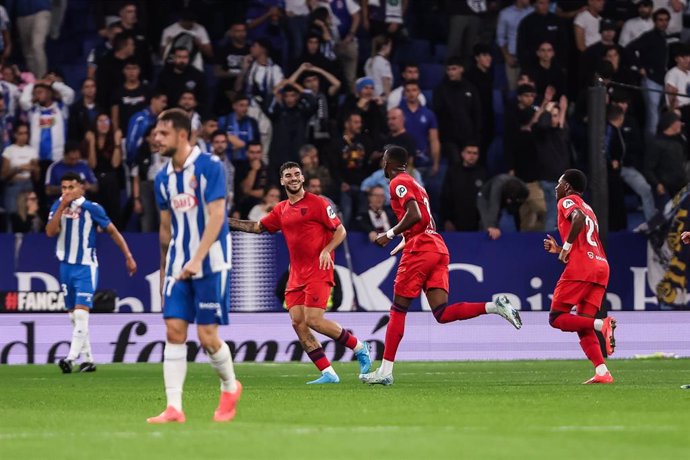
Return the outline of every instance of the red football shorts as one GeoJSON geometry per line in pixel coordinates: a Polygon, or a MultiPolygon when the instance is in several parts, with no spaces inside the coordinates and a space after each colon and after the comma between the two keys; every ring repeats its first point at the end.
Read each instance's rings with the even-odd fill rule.
{"type": "Polygon", "coordinates": [[[327,282],[319,281],[305,284],[305,285],[287,289],[285,293],[285,304],[288,310],[294,306],[305,306],[309,308],[320,308],[326,310],[328,301],[331,294],[332,286],[327,282]]]}
{"type": "Polygon", "coordinates": [[[598,312],[601,307],[606,290],[604,286],[594,283],[583,281],[563,280],[559,280],[554,291],[552,303],[552,310],[559,311],[570,312],[573,306],[577,306],[577,313],[593,316],[598,312]]]}
{"type": "Polygon", "coordinates": [[[413,252],[415,253],[404,252],[399,265],[394,283],[394,294],[400,296],[407,298],[416,298],[421,294],[422,290],[427,291],[428,289],[439,288],[449,292],[449,276],[448,268],[450,255],[432,252],[413,252]]]}

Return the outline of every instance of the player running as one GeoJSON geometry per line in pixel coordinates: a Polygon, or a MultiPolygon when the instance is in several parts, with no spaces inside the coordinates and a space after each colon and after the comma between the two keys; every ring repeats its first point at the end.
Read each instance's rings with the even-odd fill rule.
{"type": "Polygon", "coordinates": [[[500,315],[518,329],[522,326],[520,315],[505,296],[499,296],[495,302],[482,302],[476,303],[464,302],[448,305],[449,282],[448,278],[449,252],[442,237],[437,233],[435,223],[431,213],[428,195],[424,188],[406,173],[408,153],[403,147],[388,145],[384,153],[383,166],[385,175],[390,181],[391,205],[398,219],[398,224],[386,232],[378,235],[376,242],[383,248],[398,235],[403,234],[403,241],[392,251],[391,256],[403,250],[394,285],[394,301],[390,311],[390,320],[387,326],[382,364],[375,372],[359,375],[363,383],[389,385],[393,383],[393,367],[397,350],[403,337],[406,313],[413,300],[424,291],[437,321],[443,324],[472,318],[483,314],[492,313],[500,315]]]}
{"type": "Polygon", "coordinates": [[[167,333],[163,364],[164,378],[168,406],[160,415],[147,419],[147,423],[186,422],[182,407],[182,392],[187,370],[187,348],[186,344],[188,325],[196,321],[199,340],[220,380],[221,392],[219,404],[212,419],[217,422],[229,422],[236,415],[236,406],[242,392],[242,386],[235,376],[231,353],[227,344],[218,337],[218,324],[227,324],[231,240],[225,219],[226,201],[226,184],[224,167],[217,157],[201,153],[198,147],[192,147],[189,141],[192,131],[190,117],[181,109],[171,109],[160,114],[155,129],[155,140],[160,145],[163,156],[172,158],[167,166],[158,173],[155,179],[156,200],[160,211],[161,291],[167,333]]]}
{"type": "Polygon", "coordinates": [[[47,237],[57,236],[56,255],[60,262],[59,276],[73,330],[69,353],[67,357],[59,360],[58,364],[63,373],[71,373],[75,362],[82,352],[84,359],[79,368],[79,372],[94,372],[96,368],[93,359],[89,337],[89,315],[98,281],[98,266],[95,237],[97,226],[106,231],[125,256],[127,270],[130,276],[136,272],[137,266],[126,242],[100,205],[84,198],[84,179],[76,173],[68,172],[61,179],[62,196],[52,205],[46,230],[47,237]]]}
{"type": "Polygon", "coordinates": [[[294,329],[303,348],[322,374],[320,378],[306,383],[311,384],[339,383],[340,379],[328,360],[320,343],[312,334],[311,329],[329,337],[354,351],[360,365],[360,373],[366,373],[370,368],[369,345],[360,341],[348,331],[335,322],[325,318],[325,312],[331,289],[334,285],[334,251],[346,238],[346,231],[332,207],[324,198],[305,191],[303,185],[305,180],[299,164],[287,161],[280,168],[280,183],[284,186],[288,199],[280,202],[272,211],[259,222],[230,218],[229,222],[232,229],[250,233],[275,232],[282,230],[290,255],[290,274],[285,294],[285,301],[294,329]]]}
{"type": "Polygon", "coordinates": [[[609,278],[609,267],[603,247],[599,237],[597,219],[592,209],[582,198],[587,180],[584,173],[576,169],[568,169],[560,178],[555,190],[558,203],[558,230],[564,243],[561,248],[550,234],[544,241],[544,250],[558,255],[558,259],[566,265],[554,291],[549,320],[550,325],[565,332],[577,332],[580,339],[580,344],[585,354],[595,367],[595,376],[582,383],[587,384],[607,384],[615,382],[605,363],[598,339],[594,331],[600,331],[605,339],[607,355],[613,354],[615,347],[614,331],[617,321],[611,316],[603,319],[594,319],[601,306],[609,278]],[[577,315],[569,313],[575,306],[577,315]]]}

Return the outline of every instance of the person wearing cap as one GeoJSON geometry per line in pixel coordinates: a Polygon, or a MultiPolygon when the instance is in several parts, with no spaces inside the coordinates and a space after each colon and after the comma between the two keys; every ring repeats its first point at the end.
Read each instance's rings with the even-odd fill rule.
{"type": "Polygon", "coordinates": [[[528,15],[532,13],[533,9],[530,5],[528,0],[515,0],[513,4],[502,9],[499,13],[496,34],[496,43],[500,48],[504,57],[506,74],[509,90],[514,90],[517,86],[516,82],[520,67],[517,55],[517,43],[518,29],[521,21],[528,15]]]}
{"type": "Polygon", "coordinates": [[[659,115],[658,134],[653,138],[645,155],[645,174],[650,184],[655,191],[658,198],[664,201],[674,197],[678,191],[688,184],[688,175],[685,168],[687,143],[682,133],[682,125],[680,116],[675,111],[669,111],[659,115]]]}
{"type": "Polygon", "coordinates": [[[601,36],[599,26],[602,18],[600,14],[603,10],[604,6],[604,0],[587,0],[587,4],[586,8],[576,15],[574,19],[574,25],[575,43],[577,48],[580,52],[584,52],[586,48],[601,40],[601,36]]]}
{"type": "Polygon", "coordinates": [[[356,94],[348,95],[342,107],[338,112],[338,125],[343,126],[347,115],[354,112],[360,113],[362,120],[362,132],[370,138],[374,143],[379,144],[386,130],[385,103],[381,98],[375,95],[374,82],[371,77],[366,76],[358,79],[355,84],[356,94]]]}
{"type": "Polygon", "coordinates": [[[690,122],[690,98],[688,95],[690,88],[690,46],[686,44],[678,44],[674,58],[676,66],[670,69],[665,76],[666,104],[669,110],[675,110],[680,112],[682,121],[686,124],[686,131],[690,122]]]}
{"type": "Polygon", "coordinates": [[[638,8],[638,16],[632,18],[625,21],[621,30],[618,42],[620,46],[625,47],[644,33],[650,30],[655,26],[652,20],[653,4],[653,0],[640,0],[637,6],[638,8]]]}

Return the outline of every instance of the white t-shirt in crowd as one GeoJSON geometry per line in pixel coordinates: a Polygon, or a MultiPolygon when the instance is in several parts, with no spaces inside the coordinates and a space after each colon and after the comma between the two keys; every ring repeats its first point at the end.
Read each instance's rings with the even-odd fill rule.
{"type": "Polygon", "coordinates": [[[383,78],[390,78],[392,83],[393,76],[390,62],[384,57],[378,54],[377,56],[370,58],[366,61],[364,69],[366,75],[371,77],[374,81],[375,96],[383,96],[383,78]]]}
{"type": "MultiPolygon", "coordinates": [[[[38,160],[38,154],[37,150],[29,145],[20,146],[13,144],[6,148],[2,154],[2,157],[8,160],[12,169],[30,163],[31,160],[38,160]]],[[[13,180],[29,180],[31,177],[30,172],[24,171],[14,176],[13,180]]]]}
{"type": "Polygon", "coordinates": [[[310,11],[307,4],[307,0],[285,0],[285,9],[288,15],[305,16],[309,15],[310,11]]]}
{"type": "MultiPolygon", "coordinates": [[[[401,85],[391,91],[387,100],[387,110],[394,108],[399,107],[402,100],[404,87],[401,85]]],[[[427,100],[423,93],[420,92],[418,98],[420,105],[425,106],[427,105],[427,100]]]]}
{"type": "Polygon", "coordinates": [[[654,25],[651,17],[647,19],[643,19],[639,17],[629,19],[625,22],[622,28],[619,39],[619,46],[625,47],[644,33],[652,29],[654,25]]]}
{"type": "Polygon", "coordinates": [[[599,31],[600,26],[601,16],[597,17],[594,17],[589,10],[584,10],[575,17],[574,24],[584,30],[585,47],[588,47],[600,41],[601,41],[601,35],[599,31]]]}
{"type": "MultiPolygon", "coordinates": [[[[192,35],[198,39],[202,45],[210,44],[210,38],[205,28],[196,22],[191,29],[185,29],[177,22],[174,23],[163,30],[161,41],[161,48],[167,48],[173,39],[181,33],[186,33],[192,35]]],[[[191,63],[194,67],[203,72],[204,71],[201,53],[199,52],[191,63]]],[[[166,58],[171,50],[166,49],[164,58],[166,58]]]]}
{"type": "MultiPolygon", "coordinates": [[[[665,76],[665,84],[673,86],[682,94],[690,94],[690,72],[686,72],[676,67],[674,67],[668,71],[665,76]]],[[[676,97],[679,108],[690,104],[690,97],[681,96],[676,97]]],[[[669,104],[669,97],[667,94],[667,104],[669,104]]]]}

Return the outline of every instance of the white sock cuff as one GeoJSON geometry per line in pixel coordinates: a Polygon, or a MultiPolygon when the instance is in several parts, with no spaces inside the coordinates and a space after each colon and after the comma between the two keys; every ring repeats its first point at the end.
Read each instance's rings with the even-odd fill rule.
{"type": "Polygon", "coordinates": [[[87,310],[79,309],[74,309],[73,314],[72,312],[73,316],[75,322],[83,321],[88,322],[89,317],[89,313],[87,310]]]}
{"type": "Polygon", "coordinates": [[[164,352],[164,360],[179,360],[186,359],[187,355],[187,348],[186,344],[174,344],[166,341],[166,344],[164,352]]]}
{"type": "Polygon", "coordinates": [[[229,347],[226,342],[222,341],[220,348],[213,354],[209,354],[209,358],[212,363],[221,363],[227,360],[232,358],[231,353],[229,347]]]}

